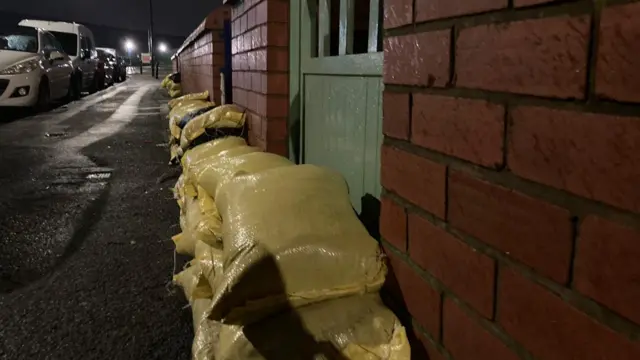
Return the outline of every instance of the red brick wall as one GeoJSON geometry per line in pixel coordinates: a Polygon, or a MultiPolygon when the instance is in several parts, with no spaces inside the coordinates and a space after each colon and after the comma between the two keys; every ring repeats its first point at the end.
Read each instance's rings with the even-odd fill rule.
{"type": "Polygon", "coordinates": [[[251,144],[272,152],[287,156],[287,120],[289,108],[288,91],[289,52],[288,48],[289,42],[288,30],[289,16],[289,0],[245,0],[232,2],[232,64],[233,102],[247,109],[248,113],[247,119],[249,132],[248,137],[251,144]]]}
{"type": "Polygon", "coordinates": [[[419,358],[443,359],[640,359],[640,70],[640,3],[625,1],[607,5],[592,1],[488,0],[386,0],[384,12],[385,38],[382,182],[385,189],[381,209],[381,232],[392,270],[388,288],[400,313],[406,310],[420,341],[413,344],[419,358]]]}
{"type": "Polygon", "coordinates": [[[220,104],[221,100],[220,81],[220,68],[224,66],[224,61],[225,51],[223,39],[223,23],[230,18],[230,9],[226,6],[222,6],[211,13],[186,40],[185,45],[178,53],[181,76],[181,82],[183,93],[194,93],[208,90],[212,99],[216,104],[220,104]]]}

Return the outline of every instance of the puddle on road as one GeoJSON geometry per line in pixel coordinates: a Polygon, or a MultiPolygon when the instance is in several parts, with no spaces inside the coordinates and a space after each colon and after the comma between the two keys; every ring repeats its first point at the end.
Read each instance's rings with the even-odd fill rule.
{"type": "Polygon", "coordinates": [[[109,172],[101,172],[97,173],[93,173],[87,174],[85,178],[89,180],[101,180],[108,179],[111,177],[111,173],[109,172]]]}
{"type": "Polygon", "coordinates": [[[67,135],[67,133],[65,132],[48,132],[43,136],[48,137],[63,137],[67,135]]]}

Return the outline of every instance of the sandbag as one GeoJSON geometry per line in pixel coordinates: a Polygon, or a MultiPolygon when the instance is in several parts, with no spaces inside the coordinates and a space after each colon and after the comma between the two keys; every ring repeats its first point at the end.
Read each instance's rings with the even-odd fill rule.
{"type": "Polygon", "coordinates": [[[169,96],[173,98],[177,98],[177,97],[181,96],[182,92],[180,84],[177,84],[173,83],[169,91],[169,96]]]}
{"type": "MultiPolygon", "coordinates": [[[[180,248],[176,242],[176,251],[181,254],[194,256],[195,252],[195,245],[197,241],[202,241],[212,246],[221,246],[213,230],[220,227],[219,222],[210,223],[211,217],[205,217],[200,206],[200,201],[196,198],[186,196],[184,202],[184,211],[180,216],[185,221],[181,221],[182,232],[183,236],[180,248]]],[[[211,216],[215,217],[218,215],[214,214],[211,216]]],[[[217,232],[220,233],[219,229],[217,232]]]]}
{"type": "Polygon", "coordinates": [[[206,313],[210,305],[210,299],[195,299],[191,306],[192,308],[192,313],[194,329],[194,338],[192,346],[192,360],[215,360],[215,351],[217,347],[221,324],[221,323],[206,319],[206,313]]]}
{"type": "MultiPolygon", "coordinates": [[[[385,279],[386,269],[379,246],[358,219],[350,203],[346,181],[338,172],[312,165],[280,166],[279,167],[248,175],[237,176],[220,188],[214,197],[222,219],[223,246],[225,271],[214,291],[210,318],[228,323],[246,324],[288,306],[296,307],[325,300],[359,293],[374,292],[380,289],[385,279]]],[[[211,193],[202,181],[201,186],[211,193]]]]}
{"type": "Polygon", "coordinates": [[[282,156],[271,153],[251,151],[244,153],[240,147],[220,153],[217,157],[212,157],[207,160],[191,166],[185,170],[190,181],[198,183],[206,192],[216,199],[218,190],[221,186],[230,181],[237,175],[254,174],[267,170],[285,166],[293,166],[294,163],[282,156]]]}
{"type": "Polygon", "coordinates": [[[282,359],[340,359],[363,360],[410,360],[410,349],[405,330],[392,312],[384,306],[377,294],[372,294],[365,296],[352,296],[308,306],[270,317],[256,323],[242,327],[238,325],[221,325],[219,337],[209,345],[216,350],[214,360],[259,360],[282,359]]]}
{"type": "Polygon", "coordinates": [[[183,174],[181,174],[173,187],[172,192],[181,210],[184,210],[185,200],[186,197],[190,197],[193,198],[197,197],[197,191],[195,187],[189,183],[186,182],[186,176],[183,174]]]}
{"type": "Polygon", "coordinates": [[[222,247],[221,240],[222,233],[221,229],[222,225],[222,220],[213,199],[204,189],[197,185],[197,199],[201,214],[200,222],[198,230],[200,232],[204,235],[196,237],[211,246],[222,247]]]}
{"type": "Polygon", "coordinates": [[[182,130],[180,141],[180,147],[185,151],[193,141],[208,131],[217,129],[234,128],[243,128],[245,120],[245,115],[242,109],[232,104],[221,105],[205,113],[194,118],[187,123],[182,130]]]}
{"type": "Polygon", "coordinates": [[[209,99],[209,94],[208,90],[203,91],[205,92],[187,94],[171,100],[168,103],[169,108],[171,109],[173,108],[180,103],[184,101],[198,100],[202,100],[205,101],[209,99]]]}
{"type": "Polygon", "coordinates": [[[184,117],[191,113],[198,111],[199,109],[206,108],[213,106],[212,102],[200,100],[186,100],[181,102],[177,105],[170,111],[168,116],[169,120],[169,126],[171,134],[173,138],[180,139],[182,129],[178,125],[179,121],[184,117]]]}
{"type": "Polygon", "coordinates": [[[168,88],[169,82],[171,81],[170,78],[171,74],[170,74],[166,76],[165,76],[161,83],[161,88],[168,88]]]}
{"type": "Polygon", "coordinates": [[[190,304],[193,304],[194,300],[204,298],[211,298],[211,288],[207,280],[202,274],[202,270],[198,261],[192,260],[187,268],[183,270],[179,273],[173,276],[173,282],[182,288],[186,297],[190,304]]]}
{"type": "Polygon", "coordinates": [[[196,242],[195,259],[198,263],[202,271],[201,274],[209,285],[211,289],[215,289],[215,281],[223,272],[223,254],[222,249],[210,246],[202,241],[196,242]]]}
{"type": "Polygon", "coordinates": [[[220,152],[241,146],[246,146],[247,144],[245,140],[239,137],[225,137],[202,144],[192,148],[185,152],[181,160],[182,165],[184,169],[188,168],[192,163],[196,163],[210,157],[218,155],[220,152]]]}
{"type": "Polygon", "coordinates": [[[180,119],[177,124],[179,128],[183,129],[190,121],[197,117],[210,111],[215,108],[215,105],[214,105],[199,109],[193,112],[189,113],[180,119]]]}

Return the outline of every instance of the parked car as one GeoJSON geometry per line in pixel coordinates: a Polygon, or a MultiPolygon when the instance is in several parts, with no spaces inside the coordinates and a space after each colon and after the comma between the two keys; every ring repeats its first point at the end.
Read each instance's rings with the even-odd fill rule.
{"type": "Polygon", "coordinates": [[[101,49],[97,49],[98,57],[98,64],[97,71],[98,85],[98,89],[103,89],[114,84],[114,69],[115,57],[109,53],[101,49]]]}
{"type": "Polygon", "coordinates": [[[74,80],[74,86],[80,91],[84,90],[92,92],[97,90],[97,84],[95,76],[98,61],[94,38],[93,34],[90,29],[83,25],[76,23],[59,22],[55,21],[27,20],[20,21],[19,25],[43,29],[53,34],[58,40],[73,62],[74,72],[73,76],[74,80]]]}
{"type": "Polygon", "coordinates": [[[55,37],[50,33],[41,29],[30,27],[17,26],[13,30],[0,33],[0,106],[21,107],[29,107],[33,106],[42,109],[47,108],[53,99],[72,98],[76,96],[72,78],[73,68],[71,60],[55,37]]]}
{"type": "Polygon", "coordinates": [[[117,56],[116,58],[116,62],[114,66],[114,74],[116,82],[122,82],[126,80],[127,74],[127,66],[125,61],[123,57],[117,56]]]}

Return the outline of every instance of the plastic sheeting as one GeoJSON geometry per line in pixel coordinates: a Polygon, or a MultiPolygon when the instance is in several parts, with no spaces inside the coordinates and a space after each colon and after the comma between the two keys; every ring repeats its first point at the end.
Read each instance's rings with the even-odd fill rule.
{"type": "Polygon", "coordinates": [[[169,84],[169,94],[172,98],[176,98],[182,95],[182,89],[180,84],[178,83],[172,82],[170,83],[169,84]]]}
{"type": "MultiPolygon", "coordinates": [[[[353,211],[348,194],[347,184],[340,174],[331,170],[311,165],[277,167],[250,175],[237,176],[219,189],[214,198],[223,221],[222,227],[225,270],[213,294],[210,318],[228,323],[247,324],[288,306],[297,307],[329,299],[379,290],[385,280],[386,269],[378,243],[370,236],[353,211]]],[[[212,194],[203,181],[200,185],[212,194]]]]}
{"type": "Polygon", "coordinates": [[[173,108],[169,113],[168,117],[169,121],[169,126],[172,137],[176,139],[180,139],[182,129],[178,125],[182,118],[183,118],[189,114],[197,111],[201,109],[210,107],[214,105],[212,102],[200,100],[188,100],[182,102],[178,105],[173,108]]]}
{"type": "Polygon", "coordinates": [[[168,103],[168,105],[169,109],[173,109],[175,106],[179,106],[182,102],[196,100],[200,100],[205,101],[209,99],[209,92],[205,90],[204,92],[187,94],[171,100],[168,103]]]}
{"type": "Polygon", "coordinates": [[[190,120],[183,128],[180,139],[180,147],[185,151],[193,141],[202,135],[208,130],[213,129],[236,128],[243,128],[245,121],[245,115],[243,110],[235,105],[230,104],[228,105],[221,105],[213,109],[190,120]]]}
{"type": "Polygon", "coordinates": [[[215,356],[206,359],[225,360],[309,359],[391,360],[410,360],[410,349],[405,330],[393,313],[384,306],[376,293],[365,296],[353,296],[315,304],[270,317],[259,322],[244,327],[237,325],[221,325],[219,337],[210,342],[210,348],[215,348],[215,356]]]}

